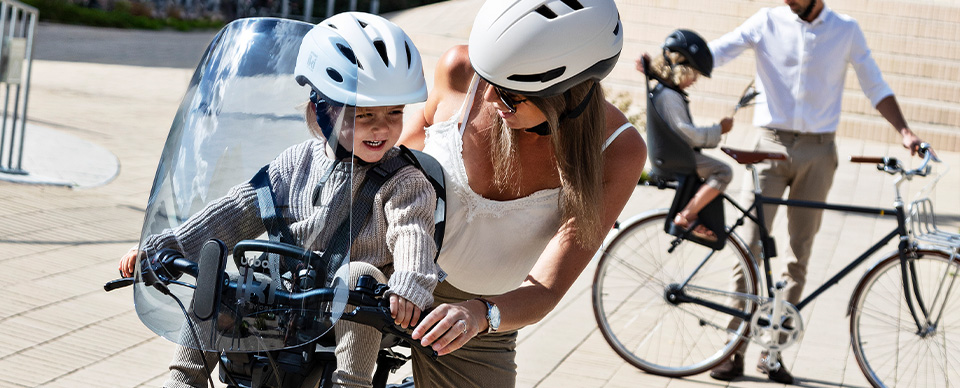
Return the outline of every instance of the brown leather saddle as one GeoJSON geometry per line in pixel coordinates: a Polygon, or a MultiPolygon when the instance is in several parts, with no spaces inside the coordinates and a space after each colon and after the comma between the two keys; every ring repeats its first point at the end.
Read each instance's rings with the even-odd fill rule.
{"type": "Polygon", "coordinates": [[[766,160],[786,160],[787,158],[785,154],[773,152],[757,152],[732,149],[728,147],[721,147],[721,150],[739,163],[744,165],[749,164],[754,164],[766,160]]]}

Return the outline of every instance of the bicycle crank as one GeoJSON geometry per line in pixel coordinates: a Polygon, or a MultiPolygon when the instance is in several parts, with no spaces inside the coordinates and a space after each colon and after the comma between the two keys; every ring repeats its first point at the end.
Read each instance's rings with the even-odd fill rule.
{"type": "Polygon", "coordinates": [[[770,351],[781,351],[797,342],[802,336],[804,328],[802,317],[796,307],[785,301],[781,301],[778,310],[775,301],[769,300],[760,304],[757,310],[751,317],[751,340],[759,344],[770,351]],[[777,312],[780,316],[775,316],[777,312]]]}

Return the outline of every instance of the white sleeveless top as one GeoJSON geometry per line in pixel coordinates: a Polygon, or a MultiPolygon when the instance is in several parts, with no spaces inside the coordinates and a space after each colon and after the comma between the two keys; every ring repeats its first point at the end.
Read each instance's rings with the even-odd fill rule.
{"type": "MultiPolygon", "coordinates": [[[[462,155],[463,146],[462,137],[479,81],[476,75],[466,99],[456,114],[449,119],[426,128],[424,151],[437,159],[444,168],[447,188],[447,209],[445,233],[438,261],[439,266],[448,274],[447,281],[460,290],[479,295],[497,295],[516,289],[524,281],[548,243],[559,230],[561,215],[559,204],[560,188],[541,190],[528,196],[506,201],[490,200],[476,193],[470,187],[462,155]]],[[[604,149],[621,133],[631,126],[628,122],[609,137],[604,145],[604,149]]]]}

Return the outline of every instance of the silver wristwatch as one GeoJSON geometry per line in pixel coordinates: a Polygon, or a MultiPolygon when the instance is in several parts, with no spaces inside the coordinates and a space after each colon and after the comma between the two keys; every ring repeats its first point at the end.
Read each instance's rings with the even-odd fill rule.
{"type": "Polygon", "coordinates": [[[487,333],[493,333],[498,331],[500,324],[501,319],[499,309],[495,303],[486,299],[482,298],[476,298],[487,306],[487,312],[486,317],[488,325],[487,333]]]}

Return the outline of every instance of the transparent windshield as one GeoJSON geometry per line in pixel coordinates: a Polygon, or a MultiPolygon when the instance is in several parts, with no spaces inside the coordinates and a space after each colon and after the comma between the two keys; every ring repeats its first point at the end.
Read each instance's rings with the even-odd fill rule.
{"type": "MultiPolygon", "coordinates": [[[[293,75],[301,39],[313,26],[304,22],[267,18],[233,21],[216,36],[197,68],[175,118],[158,167],[144,218],[134,293],[137,312],[144,324],[156,333],[179,344],[211,351],[261,351],[299,346],[328,332],[344,311],[347,302],[348,244],[335,252],[326,249],[332,239],[350,233],[352,198],[352,163],[336,161],[323,133],[351,132],[355,115],[352,108],[331,101],[310,126],[304,114],[310,109],[310,86],[299,86],[293,75]]],[[[352,139],[338,138],[347,150],[352,139]]]]}

